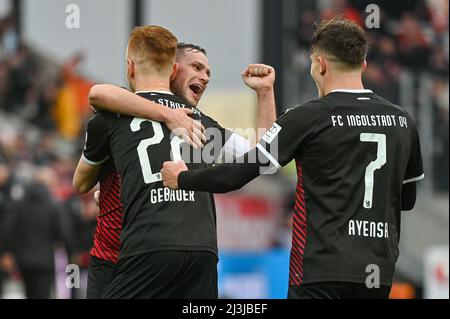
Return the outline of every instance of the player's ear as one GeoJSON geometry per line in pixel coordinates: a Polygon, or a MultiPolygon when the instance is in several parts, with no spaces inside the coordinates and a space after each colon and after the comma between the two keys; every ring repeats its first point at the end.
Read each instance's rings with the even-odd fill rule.
{"type": "Polygon", "coordinates": [[[128,78],[134,78],[135,76],[135,67],[134,63],[131,59],[127,59],[127,72],[128,78]]]}
{"type": "Polygon", "coordinates": [[[172,70],[172,72],[170,76],[170,81],[173,81],[175,78],[177,74],[179,67],[178,63],[174,63],[172,70]]]}
{"type": "Polygon", "coordinates": [[[366,69],[368,64],[367,61],[368,60],[364,60],[362,67],[362,73],[364,73],[366,69]]]}
{"type": "Polygon", "coordinates": [[[318,59],[319,67],[320,69],[319,68],[319,73],[322,77],[323,76],[326,74],[327,70],[327,65],[326,61],[323,57],[319,56],[318,59]]]}

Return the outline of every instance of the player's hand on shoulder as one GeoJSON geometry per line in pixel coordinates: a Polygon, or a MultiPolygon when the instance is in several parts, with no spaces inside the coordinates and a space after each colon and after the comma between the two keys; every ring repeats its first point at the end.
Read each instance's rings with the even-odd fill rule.
{"type": "Polygon", "coordinates": [[[252,89],[256,91],[271,89],[273,89],[274,84],[275,80],[275,69],[269,65],[261,64],[250,64],[242,73],[242,77],[245,84],[252,89]]]}
{"type": "Polygon", "coordinates": [[[174,134],[178,136],[191,145],[195,148],[203,148],[203,142],[207,140],[204,134],[205,130],[204,126],[198,121],[189,116],[193,114],[193,110],[189,108],[181,108],[179,109],[169,109],[170,114],[167,118],[165,122],[167,126],[174,134]]]}
{"type": "Polygon", "coordinates": [[[173,162],[169,161],[170,162],[166,162],[163,164],[163,168],[161,171],[163,181],[163,185],[166,187],[177,190],[179,188],[178,183],[178,178],[179,174],[183,171],[187,171],[188,169],[185,163],[182,161],[173,162]]]}

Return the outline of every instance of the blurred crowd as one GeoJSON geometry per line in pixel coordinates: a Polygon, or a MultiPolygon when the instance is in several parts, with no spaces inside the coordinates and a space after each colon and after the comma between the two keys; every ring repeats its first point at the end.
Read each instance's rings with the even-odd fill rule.
{"type": "Polygon", "coordinates": [[[22,42],[16,28],[15,16],[11,15],[0,19],[0,299],[4,281],[11,278],[24,284],[26,298],[45,298],[54,297],[55,251],[63,252],[67,262],[79,265],[82,269],[87,267],[88,255],[92,242],[92,235],[95,228],[97,211],[92,194],[80,196],[72,190],[72,177],[84,138],[84,128],[86,120],[90,115],[88,92],[93,83],[77,74],[77,66],[82,62],[83,54],[76,54],[62,65],[58,65],[35,52],[22,42]]]}
{"type": "Polygon", "coordinates": [[[449,17],[448,12],[449,4],[448,0],[416,0],[400,1],[378,0],[330,0],[321,2],[324,9],[320,10],[305,10],[301,12],[297,31],[298,49],[294,60],[298,69],[309,72],[309,49],[311,36],[314,30],[313,23],[322,18],[329,18],[336,15],[340,15],[353,20],[368,30],[370,45],[370,52],[368,58],[368,65],[365,75],[365,85],[376,93],[397,104],[401,105],[403,101],[401,97],[402,92],[410,95],[412,116],[417,120],[420,128],[420,116],[418,108],[425,107],[433,110],[434,176],[434,190],[448,191],[448,174],[449,86],[449,36],[448,29],[449,17]],[[368,16],[374,11],[366,12],[366,7],[371,4],[377,4],[380,9],[380,19],[379,28],[373,28],[367,29],[366,22],[374,21],[368,16]],[[420,99],[420,87],[424,85],[422,81],[424,75],[431,80],[430,104],[424,105],[420,99]],[[400,86],[405,82],[405,76],[410,83],[410,91],[400,86]]]}

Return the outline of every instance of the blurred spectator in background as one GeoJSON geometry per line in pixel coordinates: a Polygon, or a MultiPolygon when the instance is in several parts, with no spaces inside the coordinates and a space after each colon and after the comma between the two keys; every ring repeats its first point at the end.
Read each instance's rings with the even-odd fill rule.
{"type": "Polygon", "coordinates": [[[91,114],[91,110],[88,97],[89,96],[89,92],[94,83],[90,80],[80,75],[78,71],[79,66],[81,65],[85,58],[84,53],[78,52],[66,61],[62,68],[64,82],[69,84],[75,92],[76,98],[76,104],[77,110],[81,117],[91,114]]]}
{"type": "Polygon", "coordinates": [[[445,33],[448,33],[449,17],[449,1],[443,0],[426,0],[426,4],[427,4],[429,8],[427,11],[430,15],[433,30],[440,36],[445,35],[445,33]]]}
{"type": "Polygon", "coordinates": [[[87,95],[93,82],[79,75],[78,68],[84,59],[83,54],[77,53],[60,66],[46,57],[38,54],[23,43],[16,29],[16,23],[14,13],[0,18],[0,157],[2,161],[0,172],[0,285],[8,277],[8,272],[18,272],[13,262],[15,256],[29,298],[49,298],[54,276],[54,246],[66,248],[68,261],[79,264],[82,269],[86,265],[95,226],[95,204],[90,205],[92,194],[84,199],[73,193],[72,184],[73,171],[75,167],[73,152],[77,153],[84,138],[80,133],[90,113],[87,95]],[[12,239],[14,246],[10,246],[12,239]]]}
{"type": "Polygon", "coordinates": [[[60,206],[52,198],[44,179],[43,171],[38,171],[36,178],[25,186],[23,194],[14,204],[14,211],[9,226],[11,239],[12,251],[14,255],[25,286],[26,297],[30,299],[50,299],[55,276],[54,265],[54,250],[56,245],[61,245],[72,241],[68,237],[71,233],[68,223],[64,221],[64,216],[60,206]]]}
{"type": "Polygon", "coordinates": [[[91,111],[88,99],[89,91],[93,84],[92,82],[80,76],[76,71],[77,66],[83,61],[83,54],[77,53],[64,64],[62,68],[62,72],[63,84],[57,96],[56,103],[54,107],[54,115],[59,133],[64,137],[72,140],[78,138],[81,132],[81,128],[84,124],[84,120],[91,111]]]}
{"type": "Polygon", "coordinates": [[[410,69],[414,72],[422,71],[427,67],[430,54],[430,43],[421,26],[420,23],[415,16],[410,13],[405,13],[402,17],[400,22],[396,30],[396,41],[398,42],[399,56],[402,65],[410,69]]]}
{"type": "Polygon", "coordinates": [[[56,132],[56,125],[55,120],[53,117],[53,109],[59,93],[61,89],[62,82],[60,78],[56,77],[55,79],[51,79],[43,85],[36,102],[36,108],[34,114],[30,117],[30,121],[34,122],[39,128],[45,131],[56,132]]]}
{"type": "Polygon", "coordinates": [[[14,259],[11,253],[10,254],[9,244],[7,236],[8,232],[8,221],[10,220],[12,212],[12,200],[10,196],[10,174],[7,166],[3,163],[0,154],[0,296],[2,295],[3,287],[5,281],[9,276],[12,272],[14,268],[14,259]]]}
{"type": "Polygon", "coordinates": [[[364,25],[362,16],[361,12],[351,5],[349,3],[347,0],[332,0],[330,6],[322,12],[321,20],[325,19],[327,20],[332,18],[340,14],[343,18],[351,20],[355,22],[362,27],[364,25]]]}
{"type": "Polygon", "coordinates": [[[444,192],[449,190],[449,166],[448,162],[449,156],[449,88],[448,83],[441,79],[437,79],[433,85],[433,97],[434,120],[435,125],[433,132],[434,148],[435,152],[434,157],[434,185],[436,190],[444,192]]]}
{"type": "Polygon", "coordinates": [[[368,58],[370,62],[368,65],[365,76],[366,85],[374,90],[374,91],[383,92],[383,96],[387,99],[395,103],[399,104],[399,81],[401,70],[400,66],[398,63],[398,55],[395,41],[390,37],[383,35],[377,38],[379,45],[372,48],[368,58]]]}
{"type": "MultiPolygon", "coordinates": [[[[80,273],[87,276],[87,272],[90,258],[89,253],[92,247],[93,237],[96,228],[98,211],[92,192],[81,196],[77,194],[71,194],[64,203],[64,210],[70,220],[71,227],[74,234],[74,246],[70,254],[71,263],[78,265],[80,268],[80,273]]],[[[74,290],[72,292],[72,298],[77,299],[84,298],[86,297],[85,293],[87,288],[87,282],[82,282],[82,291],[74,290]]]]}
{"type": "Polygon", "coordinates": [[[8,58],[16,54],[18,48],[19,42],[19,37],[16,28],[16,20],[14,14],[10,14],[3,18],[0,18],[0,60],[8,58]]]}

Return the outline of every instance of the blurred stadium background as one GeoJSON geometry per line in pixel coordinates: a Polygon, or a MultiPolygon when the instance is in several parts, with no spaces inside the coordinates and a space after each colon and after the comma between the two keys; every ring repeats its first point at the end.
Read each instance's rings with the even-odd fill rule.
{"type": "MultiPolygon", "coordinates": [[[[417,122],[421,136],[427,178],[420,185],[418,203],[413,212],[403,214],[401,247],[392,298],[449,298],[449,174],[448,170],[449,150],[449,64],[448,0],[282,0],[212,0],[0,0],[0,238],[13,234],[16,259],[26,260],[26,272],[37,277],[46,269],[54,269],[55,283],[54,298],[83,298],[87,263],[95,222],[96,210],[91,194],[79,197],[71,188],[72,175],[84,141],[84,125],[91,114],[87,98],[88,89],[95,83],[110,83],[125,86],[125,51],[128,35],[134,25],[157,24],[168,28],[182,41],[196,43],[207,49],[212,71],[211,81],[200,108],[227,127],[254,127],[256,97],[241,83],[240,74],[247,64],[258,62],[270,64],[277,69],[276,91],[278,112],[315,97],[316,89],[309,75],[309,40],[313,30],[313,22],[339,13],[364,25],[367,5],[375,3],[382,9],[380,29],[370,29],[371,49],[365,80],[367,87],[407,109],[417,122]],[[67,263],[81,266],[81,288],[69,290],[65,284],[67,263]],[[80,10],[80,28],[66,28],[67,7],[74,3],[80,10]],[[3,220],[8,209],[21,218],[21,225],[13,229],[3,220]],[[30,242],[22,241],[24,232],[37,239],[30,242]]],[[[238,192],[217,196],[219,245],[221,253],[219,268],[220,296],[230,298],[286,298],[291,216],[293,206],[295,176],[293,167],[288,167],[275,176],[261,177],[238,192]]],[[[0,243],[0,298],[24,298],[23,277],[6,248],[11,244],[4,241],[0,243]]]]}

